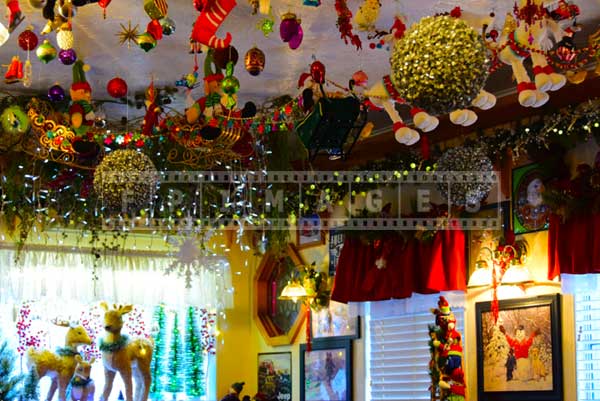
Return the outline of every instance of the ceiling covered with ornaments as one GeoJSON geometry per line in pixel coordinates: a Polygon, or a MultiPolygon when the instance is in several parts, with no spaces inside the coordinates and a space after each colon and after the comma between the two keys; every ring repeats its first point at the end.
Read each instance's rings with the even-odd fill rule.
{"type": "MultiPolygon", "coordinates": [[[[239,51],[240,59],[234,73],[240,82],[239,97],[241,101],[251,100],[260,104],[271,98],[286,94],[298,94],[297,83],[301,74],[308,71],[313,60],[318,58],[326,67],[326,77],[345,87],[355,70],[364,70],[372,83],[389,72],[389,53],[386,44],[378,46],[378,39],[369,39],[367,32],[354,29],[362,43],[362,50],[344,42],[336,25],[337,15],[333,0],[323,0],[320,6],[304,5],[318,1],[288,0],[271,0],[271,15],[252,14],[252,7],[247,0],[238,0],[237,5],[219,28],[216,35],[223,39],[229,31],[232,36],[232,45],[239,51]],[[280,38],[279,27],[282,15],[291,12],[300,18],[304,35],[300,46],[294,50],[280,38]],[[266,56],[265,71],[254,77],[244,70],[243,56],[253,46],[260,48],[266,56]],[[274,20],[274,31],[270,33],[260,30],[266,19],[274,20]]],[[[189,53],[190,46],[189,39],[193,24],[199,14],[190,0],[167,0],[169,18],[174,22],[175,31],[158,42],[156,47],[146,52],[133,42],[120,43],[120,35],[124,28],[138,26],[138,32],[143,34],[150,19],[144,9],[144,1],[112,0],[106,9],[106,19],[98,2],[76,8],[72,21],[73,46],[79,58],[91,67],[86,76],[93,89],[93,97],[99,99],[108,98],[106,84],[112,77],[121,77],[128,83],[130,100],[143,92],[152,79],[157,87],[175,87],[175,82],[192,71],[195,62],[194,55],[189,53]]],[[[419,0],[381,0],[382,6],[376,26],[380,30],[389,30],[395,15],[406,15],[409,25],[429,14],[447,11],[458,5],[468,11],[485,15],[492,11],[501,16],[512,10],[514,0],[419,0]]],[[[63,65],[58,58],[46,64],[42,63],[33,50],[29,56],[32,61],[32,81],[29,89],[20,84],[1,84],[5,91],[44,93],[52,84],[59,83],[66,88],[71,85],[72,66],[63,65]]],[[[28,25],[32,25],[41,42],[46,38],[57,48],[57,34],[39,35],[46,23],[41,9],[33,7],[41,0],[19,0],[25,19],[0,49],[0,62],[7,65],[15,54],[25,61],[29,55],[18,46],[17,37],[28,25]]],[[[576,0],[582,14],[578,20],[588,33],[595,31],[600,23],[600,0],[576,0]]],[[[486,88],[496,93],[512,87],[509,71],[491,76],[486,88]]],[[[180,88],[173,98],[172,107],[183,108],[184,90],[180,88]]],[[[355,14],[364,0],[347,0],[348,8],[355,14]]],[[[198,54],[200,78],[204,75],[203,66],[204,54],[198,54]]],[[[135,109],[122,106],[116,109],[124,114],[137,113],[135,109]]],[[[191,93],[195,97],[202,96],[202,87],[191,93]]],[[[585,42],[587,34],[575,39],[585,42]]],[[[501,17],[497,23],[499,31],[503,22],[501,17]]]]}

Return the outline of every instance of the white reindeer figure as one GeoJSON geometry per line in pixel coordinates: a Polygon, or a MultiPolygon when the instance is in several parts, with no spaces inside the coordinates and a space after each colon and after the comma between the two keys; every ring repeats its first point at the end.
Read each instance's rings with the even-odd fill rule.
{"type": "Polygon", "coordinates": [[[77,350],[78,345],[87,345],[91,344],[91,340],[85,329],[81,326],[70,326],[69,322],[61,321],[53,321],[56,325],[69,328],[65,338],[65,346],[59,349],[55,352],[48,350],[43,350],[37,351],[32,348],[28,350],[26,358],[28,369],[35,369],[39,379],[47,375],[51,380],[51,384],[45,401],[51,401],[58,388],[58,401],[66,401],[66,391],[69,383],[74,373],[77,361],[76,358],[80,356],[77,350]]]}
{"type": "Polygon", "coordinates": [[[99,305],[105,310],[104,321],[106,336],[101,342],[100,346],[105,374],[105,384],[101,401],[107,401],[110,395],[116,373],[120,374],[125,386],[125,401],[147,401],[151,382],[150,367],[153,351],[153,345],[151,341],[146,339],[130,339],[121,333],[123,322],[122,316],[128,313],[133,309],[132,305],[118,306],[114,304],[111,310],[104,301],[99,305]],[[136,383],[135,398],[133,396],[133,377],[136,383]]]}

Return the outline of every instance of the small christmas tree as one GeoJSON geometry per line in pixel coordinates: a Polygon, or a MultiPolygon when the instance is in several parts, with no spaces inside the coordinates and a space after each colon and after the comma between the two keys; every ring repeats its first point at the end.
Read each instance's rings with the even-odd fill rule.
{"type": "Polygon", "coordinates": [[[13,373],[15,368],[15,356],[8,346],[7,342],[2,342],[0,345],[0,401],[11,401],[15,399],[19,396],[19,386],[24,376],[13,373]]]}
{"type": "Polygon", "coordinates": [[[39,390],[38,386],[39,382],[39,378],[35,368],[31,368],[29,372],[26,376],[23,384],[22,399],[25,401],[39,401],[39,390]]]}
{"type": "Polygon", "coordinates": [[[204,357],[201,345],[201,340],[197,322],[196,311],[194,307],[189,307],[188,310],[186,324],[185,349],[186,359],[186,394],[191,397],[198,397],[205,394],[204,371],[203,372],[204,357]]]}
{"type": "Polygon", "coordinates": [[[182,357],[182,342],[179,327],[178,313],[175,313],[169,353],[167,386],[166,390],[172,393],[175,400],[175,394],[183,391],[182,368],[183,368],[182,357]]]}
{"type": "Polygon", "coordinates": [[[157,331],[154,337],[154,345],[153,358],[151,362],[151,378],[150,393],[153,394],[153,399],[155,399],[156,394],[160,393],[163,389],[163,383],[162,378],[164,374],[165,350],[166,352],[165,341],[165,321],[166,319],[164,309],[164,305],[158,305],[155,310],[153,319],[157,329],[157,331]]]}

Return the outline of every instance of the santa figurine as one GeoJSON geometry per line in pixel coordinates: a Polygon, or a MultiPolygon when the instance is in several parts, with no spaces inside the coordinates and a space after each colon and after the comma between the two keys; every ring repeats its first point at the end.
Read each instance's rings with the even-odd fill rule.
{"type": "Polygon", "coordinates": [[[464,373],[461,367],[453,370],[449,376],[445,376],[440,380],[439,385],[440,389],[448,394],[445,399],[448,401],[465,401],[465,392],[464,373]]]}
{"type": "Polygon", "coordinates": [[[68,111],[71,128],[75,132],[76,136],[72,143],[74,150],[83,155],[88,155],[97,152],[98,145],[93,141],[93,137],[90,138],[88,132],[94,123],[95,116],[91,102],[91,96],[92,90],[85,76],[85,71],[89,70],[89,66],[85,65],[82,60],[77,60],[72,67],[73,75],[73,82],[70,89],[71,104],[68,111]]]}

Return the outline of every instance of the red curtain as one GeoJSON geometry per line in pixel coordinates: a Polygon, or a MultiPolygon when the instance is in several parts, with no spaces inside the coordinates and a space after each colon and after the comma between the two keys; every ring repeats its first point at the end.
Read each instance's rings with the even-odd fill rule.
{"type": "Polygon", "coordinates": [[[414,293],[432,293],[451,290],[465,290],[467,281],[466,276],[466,244],[465,233],[460,230],[445,230],[437,233],[431,241],[421,241],[414,239],[407,241],[397,235],[390,235],[384,239],[367,242],[355,237],[346,239],[338,262],[332,294],[332,300],[346,303],[350,301],[357,302],[407,298],[414,293]]]}
{"type": "Polygon", "coordinates": [[[548,278],[553,279],[561,273],[570,274],[577,274],[600,273],[600,214],[578,214],[571,217],[564,223],[560,216],[552,215],[550,219],[548,246],[549,263],[548,278]]]}

